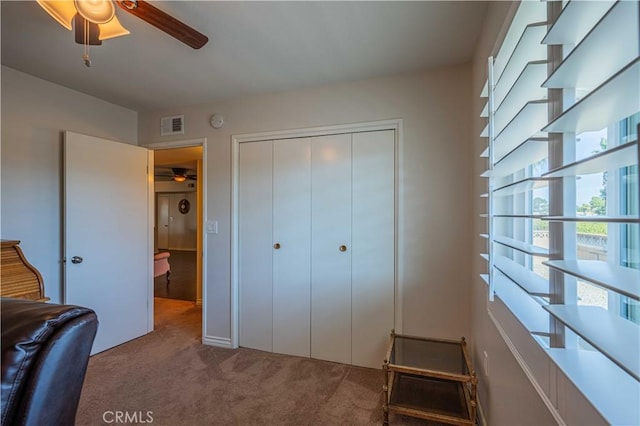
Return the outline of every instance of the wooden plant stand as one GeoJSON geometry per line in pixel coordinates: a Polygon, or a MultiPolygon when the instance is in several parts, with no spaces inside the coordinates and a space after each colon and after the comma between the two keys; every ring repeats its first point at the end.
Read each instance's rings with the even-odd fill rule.
{"type": "Polygon", "coordinates": [[[383,410],[385,426],[389,424],[389,412],[455,425],[475,425],[477,405],[477,379],[470,362],[464,337],[459,341],[422,338],[396,334],[392,329],[389,346],[383,366],[385,377],[383,410]]]}

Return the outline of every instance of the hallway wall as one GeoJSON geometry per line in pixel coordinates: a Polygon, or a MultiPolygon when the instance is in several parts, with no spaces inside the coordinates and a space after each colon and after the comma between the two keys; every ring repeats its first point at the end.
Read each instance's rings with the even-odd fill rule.
{"type": "Polygon", "coordinates": [[[197,242],[197,199],[196,192],[185,192],[181,193],[157,193],[156,210],[156,243],[157,249],[184,250],[195,251],[197,242]],[[168,247],[160,247],[158,241],[157,234],[164,225],[161,221],[160,213],[159,209],[161,204],[159,200],[161,196],[168,198],[169,209],[168,214],[168,247]],[[184,214],[179,211],[179,203],[184,199],[190,203],[190,209],[188,213],[184,214]]]}

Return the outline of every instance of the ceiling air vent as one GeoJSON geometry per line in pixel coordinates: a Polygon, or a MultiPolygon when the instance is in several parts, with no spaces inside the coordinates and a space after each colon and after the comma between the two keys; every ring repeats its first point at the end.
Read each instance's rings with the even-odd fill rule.
{"type": "Polygon", "coordinates": [[[178,116],[161,117],[161,136],[167,136],[171,135],[184,134],[184,115],[176,115],[178,116]]]}

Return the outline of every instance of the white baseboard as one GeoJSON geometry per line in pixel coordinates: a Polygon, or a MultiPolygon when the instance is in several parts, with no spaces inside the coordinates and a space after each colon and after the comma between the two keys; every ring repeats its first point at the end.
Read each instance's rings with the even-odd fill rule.
{"type": "Polygon", "coordinates": [[[226,348],[231,349],[233,348],[231,343],[231,339],[229,338],[225,338],[210,336],[203,336],[202,341],[202,343],[206,345],[226,348]]]}

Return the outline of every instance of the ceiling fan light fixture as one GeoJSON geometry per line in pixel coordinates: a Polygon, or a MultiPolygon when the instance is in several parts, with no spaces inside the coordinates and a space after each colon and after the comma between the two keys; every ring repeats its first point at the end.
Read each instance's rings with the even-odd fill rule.
{"type": "Polygon", "coordinates": [[[115,15],[115,8],[111,0],[75,0],[74,3],[75,7],[80,15],[90,22],[97,24],[104,24],[112,20],[115,15]]]}
{"type": "Polygon", "coordinates": [[[175,175],[173,179],[177,182],[183,182],[187,180],[186,176],[182,175],[175,175]]]}
{"type": "Polygon", "coordinates": [[[43,0],[37,0],[37,3],[53,18],[64,27],[69,30],[72,30],[72,21],[77,12],[74,2],[70,0],[63,1],[43,0]]]}
{"type": "Polygon", "coordinates": [[[130,34],[120,23],[115,14],[115,1],[124,10],[152,25],[169,35],[195,49],[199,49],[208,42],[208,37],[152,5],[148,2],[143,0],[36,0],[39,5],[53,18],[66,29],[73,30],[74,20],[76,25],[76,43],[84,45],[85,49],[83,58],[88,64],[88,46],[93,45],[100,45],[103,40],[130,34]],[[81,23],[83,28],[78,28],[81,23]]]}
{"type": "Polygon", "coordinates": [[[115,15],[112,20],[107,23],[103,24],[98,24],[100,34],[99,35],[99,40],[105,40],[113,38],[130,34],[128,30],[122,26],[115,15]]]}

